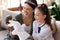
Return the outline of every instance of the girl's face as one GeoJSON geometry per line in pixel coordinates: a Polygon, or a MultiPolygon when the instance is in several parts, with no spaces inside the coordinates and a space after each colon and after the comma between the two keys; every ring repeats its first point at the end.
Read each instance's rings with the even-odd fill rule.
{"type": "Polygon", "coordinates": [[[43,15],[41,11],[39,9],[35,9],[35,14],[34,12],[35,16],[34,15],[35,20],[37,20],[39,22],[45,21],[44,20],[46,17],[46,15],[43,15]]]}

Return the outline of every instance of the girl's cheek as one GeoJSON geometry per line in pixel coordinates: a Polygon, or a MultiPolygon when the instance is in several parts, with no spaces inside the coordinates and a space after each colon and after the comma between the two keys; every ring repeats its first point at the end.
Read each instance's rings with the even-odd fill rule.
{"type": "Polygon", "coordinates": [[[35,19],[35,16],[34,17],[35,19]]]}
{"type": "Polygon", "coordinates": [[[38,16],[34,16],[35,20],[38,20],[40,18],[38,16]]]}
{"type": "Polygon", "coordinates": [[[36,21],[36,16],[34,16],[34,17],[36,21]]]}

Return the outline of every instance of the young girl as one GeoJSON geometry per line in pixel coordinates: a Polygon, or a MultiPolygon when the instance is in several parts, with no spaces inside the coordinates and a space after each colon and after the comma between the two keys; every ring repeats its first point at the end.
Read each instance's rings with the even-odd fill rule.
{"type": "Polygon", "coordinates": [[[50,16],[47,6],[45,4],[41,4],[41,6],[36,7],[35,10],[35,14],[34,18],[35,16],[35,21],[33,23],[33,35],[32,33],[34,40],[54,40],[53,36],[52,35],[51,20],[50,16]]]}

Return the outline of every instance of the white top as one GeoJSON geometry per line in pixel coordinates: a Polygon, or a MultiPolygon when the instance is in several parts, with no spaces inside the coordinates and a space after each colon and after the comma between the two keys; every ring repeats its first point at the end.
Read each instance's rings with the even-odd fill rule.
{"type": "Polygon", "coordinates": [[[33,24],[33,36],[34,40],[54,40],[54,38],[52,36],[52,32],[49,26],[49,25],[46,24],[42,27],[41,26],[45,23],[41,24],[42,23],[37,23],[37,21],[34,21],[33,24]],[[41,27],[41,28],[40,33],[38,33],[38,27],[41,27]]]}
{"type": "Polygon", "coordinates": [[[31,25],[27,26],[24,24],[22,24],[22,28],[24,28],[24,30],[28,33],[32,32],[31,31],[31,25]]]}
{"type": "MultiPolygon", "coordinates": [[[[30,35],[31,29],[31,25],[27,26],[24,24],[22,24],[22,29],[23,27],[25,31],[30,35]]],[[[25,39],[28,40],[32,40],[29,38],[25,39]]]]}

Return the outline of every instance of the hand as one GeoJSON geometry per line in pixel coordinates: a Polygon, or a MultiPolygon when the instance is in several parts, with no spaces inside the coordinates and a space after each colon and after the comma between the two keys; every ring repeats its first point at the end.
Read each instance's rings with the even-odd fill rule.
{"type": "Polygon", "coordinates": [[[30,35],[29,38],[32,40],[34,40],[33,36],[30,35]]]}

